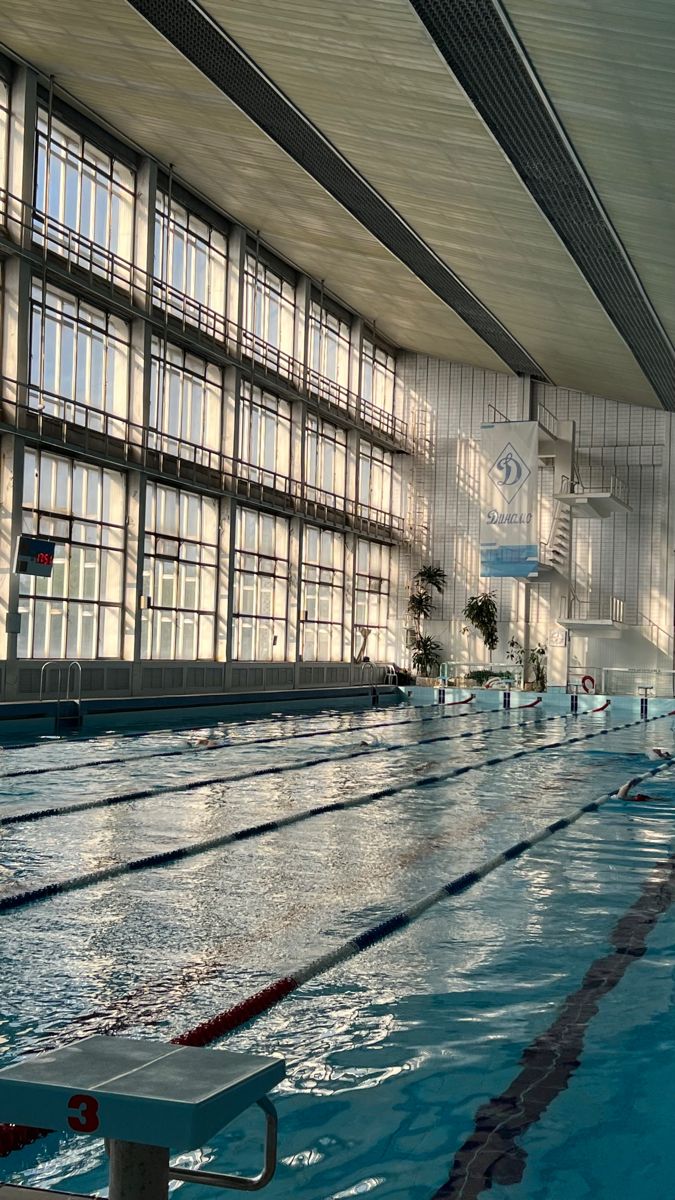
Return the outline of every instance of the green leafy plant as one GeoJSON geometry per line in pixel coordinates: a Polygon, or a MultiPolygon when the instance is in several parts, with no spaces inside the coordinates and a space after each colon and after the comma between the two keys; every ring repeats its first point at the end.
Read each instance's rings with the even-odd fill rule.
{"type": "Polygon", "coordinates": [[[413,618],[417,634],[421,633],[421,620],[426,617],[430,616],[433,607],[431,597],[425,590],[417,590],[411,591],[408,600],[407,611],[413,618]]]}
{"type": "Polygon", "coordinates": [[[508,647],[506,656],[509,661],[513,661],[518,667],[522,668],[524,661],[524,648],[520,642],[513,636],[508,643],[508,647]]]}
{"type": "MultiPolygon", "coordinates": [[[[422,621],[431,616],[433,605],[431,594],[432,590],[442,594],[446,581],[446,575],[442,568],[433,566],[429,564],[421,567],[413,578],[410,589],[407,606],[407,612],[412,619],[413,629],[408,631],[408,636],[412,639],[407,643],[413,650],[412,666],[415,666],[415,649],[423,639],[422,630],[422,621]]],[[[427,643],[438,647],[439,656],[437,660],[437,665],[441,660],[442,650],[439,644],[431,638],[426,638],[427,643]]]]}
{"type": "Polygon", "coordinates": [[[419,635],[414,643],[412,654],[412,665],[421,675],[430,676],[441,663],[442,648],[439,642],[429,635],[419,635]]]}
{"type": "Polygon", "coordinates": [[[531,664],[534,676],[535,689],[539,692],[545,692],[547,685],[546,648],[542,644],[538,644],[536,648],[530,651],[529,656],[529,663],[531,664]]]}
{"type": "Polygon", "coordinates": [[[447,581],[447,577],[445,572],[442,568],[428,564],[421,567],[414,577],[414,582],[418,584],[422,590],[432,590],[437,592],[442,595],[447,581]]]}
{"type": "Polygon", "coordinates": [[[463,611],[463,616],[479,633],[482,637],[486,648],[491,651],[495,650],[499,642],[497,623],[498,612],[494,592],[485,592],[469,597],[463,611]]]}

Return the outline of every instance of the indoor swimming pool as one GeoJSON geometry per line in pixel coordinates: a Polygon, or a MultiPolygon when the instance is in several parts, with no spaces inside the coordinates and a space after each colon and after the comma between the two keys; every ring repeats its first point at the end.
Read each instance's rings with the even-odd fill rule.
{"type": "MultiPolygon", "coordinates": [[[[478,1200],[578,1200],[671,1194],[669,1053],[674,1047],[672,982],[675,954],[675,769],[646,758],[652,745],[675,749],[672,715],[644,721],[614,705],[576,717],[542,708],[492,712],[409,707],[277,716],[220,726],[217,747],[190,746],[204,728],[41,740],[0,754],[0,920],[2,924],[2,1064],[98,1031],[172,1039],[223,1013],[231,1031],[215,1045],[285,1056],[288,1076],[274,1095],[280,1121],[279,1170],[265,1194],[273,1200],[341,1200],[370,1193],[385,1200],[478,1200]],[[650,769],[647,803],[613,800],[511,858],[383,939],[367,932],[445,885],[650,769]]],[[[104,1197],[108,1170],[102,1142],[50,1135],[0,1159],[0,1180],[104,1197]]],[[[177,1160],[188,1166],[255,1173],[261,1156],[261,1114],[249,1113],[199,1151],[177,1160]]],[[[184,1200],[210,1195],[194,1184],[172,1184],[184,1200]]]]}

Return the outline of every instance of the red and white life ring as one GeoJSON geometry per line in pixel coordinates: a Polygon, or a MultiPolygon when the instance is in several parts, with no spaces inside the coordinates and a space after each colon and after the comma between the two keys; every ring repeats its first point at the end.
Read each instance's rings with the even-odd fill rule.
{"type": "Polygon", "coordinates": [[[583,691],[587,694],[595,694],[595,678],[588,674],[581,678],[581,684],[583,691]]]}

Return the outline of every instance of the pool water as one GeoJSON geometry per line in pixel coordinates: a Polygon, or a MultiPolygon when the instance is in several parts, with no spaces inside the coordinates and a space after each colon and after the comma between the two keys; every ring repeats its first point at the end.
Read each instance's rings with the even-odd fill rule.
{"type": "MultiPolygon", "coordinates": [[[[610,730],[624,722],[608,713],[543,722],[538,711],[443,716],[436,710],[394,709],[273,718],[222,728],[228,744],[210,751],[188,749],[186,734],[173,730],[43,742],[1,754],[0,817],[86,803],[138,790],[152,793],[134,800],[0,827],[0,898],[35,887],[393,786],[394,794],[153,868],[141,869],[2,912],[2,1066],[28,1052],[102,1029],[168,1039],[288,974],[448,881],[651,766],[645,751],[653,744],[675,746],[670,718],[619,730],[574,746],[554,745],[575,734],[610,730]],[[524,749],[527,755],[481,770],[482,761],[524,749]],[[477,768],[457,778],[420,785],[461,765],[477,768]],[[45,768],[45,774],[6,777],[12,772],[45,768]]],[[[464,895],[443,901],[406,929],[315,979],[220,1044],[286,1057],[288,1076],[274,1096],[280,1119],[279,1167],[267,1197],[334,1200],[371,1193],[382,1200],[440,1197],[545,1200],[669,1195],[673,1173],[671,1067],[674,1045],[675,885],[667,869],[675,847],[675,767],[644,786],[654,800],[640,805],[616,800],[498,869],[464,895]]],[[[0,1179],[105,1196],[107,1169],[101,1141],[50,1136],[0,1162],[0,1179]]],[[[253,1111],[180,1164],[254,1173],[260,1165],[262,1117],[253,1111]]],[[[174,1184],[184,1200],[210,1195],[194,1184],[174,1184]]]]}

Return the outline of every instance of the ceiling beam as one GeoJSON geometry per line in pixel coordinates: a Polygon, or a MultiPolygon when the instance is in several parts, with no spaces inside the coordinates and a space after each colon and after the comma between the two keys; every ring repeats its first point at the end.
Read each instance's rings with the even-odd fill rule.
{"type": "Polygon", "coordinates": [[[127,0],[165,38],[365,227],[369,232],[454,311],[514,372],[546,380],[546,373],[510,332],[399,214],[261,70],[227,33],[193,0],[127,0]]]}
{"type": "Polygon", "coordinates": [[[622,243],[571,144],[499,0],[410,0],[444,60],[565,246],[666,409],[675,412],[675,350],[622,243]]]}

